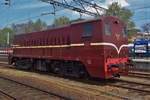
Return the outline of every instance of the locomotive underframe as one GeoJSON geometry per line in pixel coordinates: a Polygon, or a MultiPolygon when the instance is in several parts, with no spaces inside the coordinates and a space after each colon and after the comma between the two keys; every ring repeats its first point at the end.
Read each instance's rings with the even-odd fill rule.
{"type": "Polygon", "coordinates": [[[26,58],[14,57],[9,60],[9,64],[11,64],[17,66],[15,67],[19,69],[30,70],[35,70],[47,72],[50,72],[64,76],[69,76],[79,78],[88,78],[86,79],[90,78],[90,76],[85,67],[81,62],[77,61],[71,61],[70,59],[70,61],[52,59],[36,58],[26,58]]]}

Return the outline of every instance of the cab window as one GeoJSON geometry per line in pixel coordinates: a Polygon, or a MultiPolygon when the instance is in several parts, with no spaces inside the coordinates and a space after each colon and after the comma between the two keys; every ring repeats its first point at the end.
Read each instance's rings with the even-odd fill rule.
{"type": "Polygon", "coordinates": [[[111,35],[112,34],[111,25],[110,23],[106,23],[105,22],[104,29],[106,35],[111,35]]]}
{"type": "Polygon", "coordinates": [[[91,37],[92,35],[93,29],[93,25],[91,23],[87,23],[83,25],[83,30],[82,37],[91,37]]]}

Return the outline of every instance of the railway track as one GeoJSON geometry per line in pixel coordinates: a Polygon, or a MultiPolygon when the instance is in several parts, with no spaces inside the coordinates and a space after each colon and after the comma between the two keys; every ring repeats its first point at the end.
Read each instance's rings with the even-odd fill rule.
{"type": "Polygon", "coordinates": [[[9,100],[20,100],[22,98],[26,98],[27,96],[27,99],[34,99],[38,100],[36,99],[41,100],[39,99],[44,100],[55,100],[53,99],[60,100],[70,100],[66,97],[65,97],[49,92],[40,89],[26,84],[18,82],[14,80],[4,77],[1,77],[0,75],[0,89],[1,87],[0,93],[4,95],[4,96],[8,96],[6,97],[11,99],[9,100]]]}
{"type": "Polygon", "coordinates": [[[8,61],[8,55],[4,54],[0,54],[0,61],[8,62],[6,61],[8,61]]]}
{"type": "Polygon", "coordinates": [[[5,91],[0,90],[0,95],[1,97],[0,98],[6,100],[4,99],[9,100],[16,100],[18,99],[12,96],[7,93],[3,92],[5,91]]]}
{"type": "MultiPolygon", "coordinates": [[[[81,86],[77,86],[75,87],[81,88],[88,91],[93,91],[93,93],[97,93],[100,94],[98,93],[105,95],[117,98],[123,100],[121,99],[127,100],[131,100],[131,99],[125,96],[121,96],[121,95],[109,92],[104,92],[103,90],[93,89],[95,88],[86,87],[86,88],[81,86]]],[[[64,97],[51,93],[48,92],[40,89],[40,90],[37,88],[24,84],[13,80],[8,78],[2,77],[0,77],[0,81],[2,79],[14,82],[18,84],[20,84],[24,86],[26,86],[30,88],[37,89],[35,90],[41,91],[48,94],[53,95],[57,97],[62,98],[58,100],[70,100],[68,98],[64,97]]],[[[16,98],[15,96],[11,96],[11,97],[16,98]]],[[[15,100],[19,100],[17,99],[12,99],[15,100]]]]}
{"type": "Polygon", "coordinates": [[[142,72],[144,73],[133,72],[129,72],[128,76],[131,77],[135,77],[139,78],[150,79],[150,74],[146,73],[142,72]]]}
{"type": "Polygon", "coordinates": [[[145,93],[150,95],[150,84],[147,84],[135,82],[123,80],[117,79],[116,81],[118,82],[114,83],[109,84],[111,83],[108,84],[108,85],[121,88],[132,90],[140,93],[145,93]]]}
{"type": "MultiPolygon", "coordinates": [[[[124,96],[110,92],[105,92],[105,91],[94,88],[89,87],[75,86],[76,87],[81,89],[81,88],[87,91],[93,91],[93,93],[102,94],[107,96],[111,96],[122,100],[123,99],[127,100],[131,100],[131,99],[125,96],[124,96]]],[[[0,65],[7,67],[13,67],[9,65],[8,65],[5,63],[0,63],[0,65]]],[[[3,78],[7,80],[14,81],[14,80],[3,77],[0,76],[0,79],[3,78]]],[[[94,82],[92,81],[89,83],[93,82],[91,83],[95,83],[95,80],[94,82]]],[[[23,84],[24,86],[24,84],[19,82],[19,84],[23,84]]],[[[74,85],[71,85],[71,87],[74,87],[74,85]]],[[[60,84],[62,84],[61,82],[60,84]]],[[[81,81],[82,81],[82,80],[81,79],[81,81]]],[[[16,82],[16,81],[15,80],[15,82],[16,82]]],[[[17,81],[17,83],[18,83],[18,82],[17,81]]],[[[31,85],[31,87],[32,87],[32,86],[31,85]]],[[[66,98],[65,97],[65,99],[66,99],[66,98]]]]}
{"type": "MultiPolygon", "coordinates": [[[[142,84],[140,83],[130,82],[118,80],[115,80],[115,83],[106,83],[106,85],[114,87],[115,87],[131,90],[134,94],[135,91],[139,93],[140,94],[144,94],[142,93],[149,94],[150,94],[150,90],[148,90],[150,87],[150,85],[142,84]],[[140,87],[142,88],[139,88],[140,87]]],[[[84,89],[89,91],[93,91],[94,92],[99,93],[110,96],[115,97],[121,99],[132,100],[130,97],[119,94],[114,93],[110,92],[106,92],[102,90],[98,89],[98,85],[94,88],[88,87],[76,86],[76,87],[84,89]]],[[[92,81],[89,83],[99,84],[99,82],[92,81]]],[[[0,63],[0,65],[2,65],[8,67],[8,66],[9,65],[5,64],[0,63]]],[[[70,86],[73,87],[75,86],[70,86]]]]}

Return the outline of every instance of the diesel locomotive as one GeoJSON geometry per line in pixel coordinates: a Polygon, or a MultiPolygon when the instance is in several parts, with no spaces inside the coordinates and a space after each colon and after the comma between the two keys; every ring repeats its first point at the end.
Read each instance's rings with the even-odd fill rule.
{"type": "Polygon", "coordinates": [[[89,20],[85,20],[77,22],[71,23],[62,27],[57,27],[43,31],[39,32],[27,33],[15,36],[13,43],[13,53],[9,55],[9,64],[15,65],[16,68],[32,70],[37,70],[51,72],[62,75],[66,76],[77,77],[85,77],[83,78],[92,77],[97,78],[108,79],[122,75],[128,71],[128,50],[127,45],[128,41],[127,36],[126,26],[119,18],[112,16],[103,16],[96,19],[89,20]]]}

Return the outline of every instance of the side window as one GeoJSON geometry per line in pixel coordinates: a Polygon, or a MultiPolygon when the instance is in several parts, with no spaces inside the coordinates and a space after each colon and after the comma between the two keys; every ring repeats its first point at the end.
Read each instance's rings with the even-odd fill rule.
{"type": "Polygon", "coordinates": [[[57,43],[56,36],[54,39],[54,45],[58,44],[57,43]]]}
{"type": "Polygon", "coordinates": [[[53,39],[53,37],[51,35],[48,39],[49,42],[47,43],[50,45],[52,45],[53,39]]]}
{"type": "Polygon", "coordinates": [[[104,29],[106,35],[111,35],[112,34],[111,25],[110,23],[106,23],[105,22],[104,29]]]}
{"type": "Polygon", "coordinates": [[[58,43],[60,46],[61,42],[60,37],[58,37],[58,43]]]}
{"type": "Polygon", "coordinates": [[[38,37],[36,40],[36,45],[38,46],[39,45],[38,41],[38,37]]]}
{"type": "Polygon", "coordinates": [[[122,33],[125,38],[127,35],[127,28],[125,27],[122,29],[122,33]]]}
{"type": "Polygon", "coordinates": [[[36,43],[36,40],[33,40],[33,44],[35,47],[36,43]]]}
{"type": "Polygon", "coordinates": [[[82,37],[91,37],[92,35],[93,29],[93,25],[91,23],[87,23],[83,25],[83,30],[82,37]]]}
{"type": "Polygon", "coordinates": [[[62,44],[65,44],[65,40],[63,36],[62,37],[62,44]]]}
{"type": "Polygon", "coordinates": [[[26,40],[26,46],[28,46],[28,40],[26,40]]]}
{"type": "Polygon", "coordinates": [[[70,37],[68,35],[67,40],[67,45],[70,45],[71,43],[70,37]]]}
{"type": "Polygon", "coordinates": [[[42,44],[42,42],[40,38],[39,40],[39,46],[43,45],[42,44]]]}
{"type": "Polygon", "coordinates": [[[42,43],[42,46],[45,45],[45,40],[43,39],[45,38],[41,39],[42,43]]]}
{"type": "Polygon", "coordinates": [[[49,38],[46,38],[46,45],[49,45],[49,38]]]}

